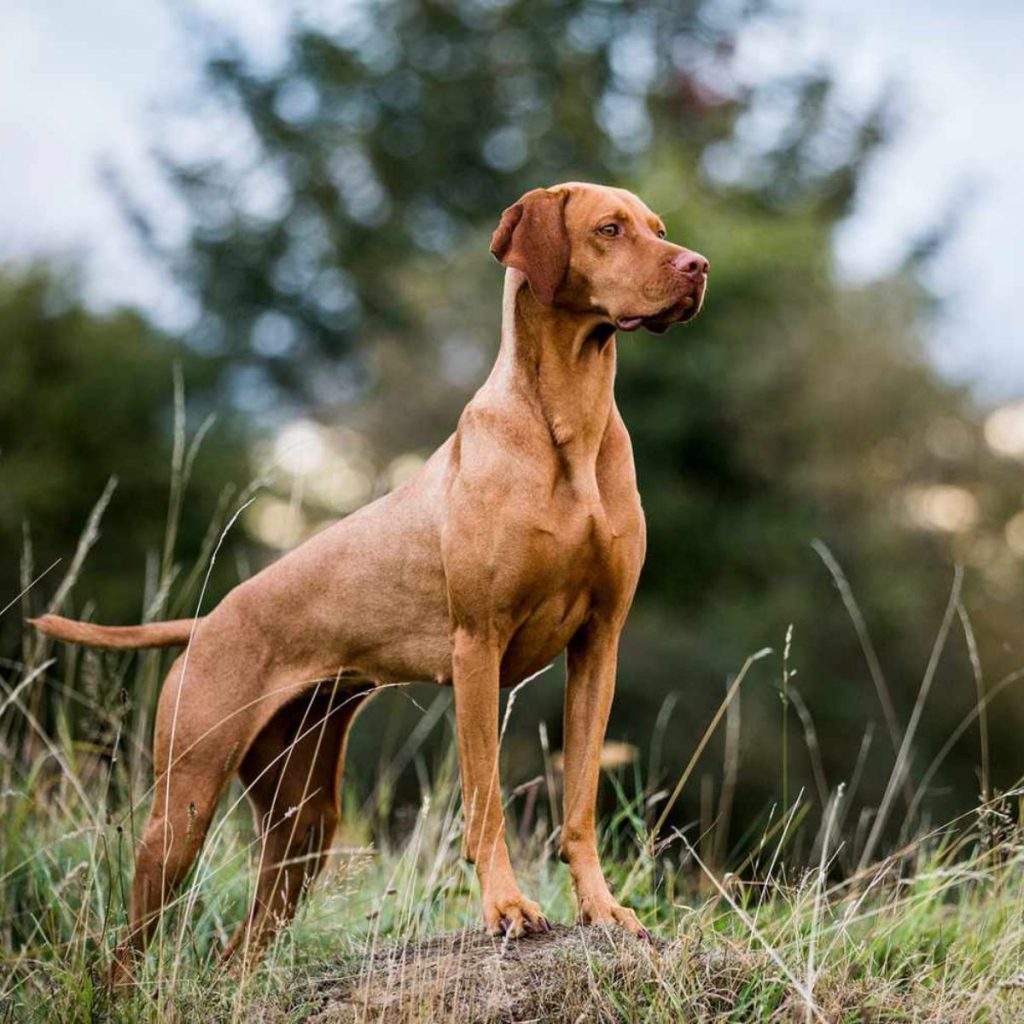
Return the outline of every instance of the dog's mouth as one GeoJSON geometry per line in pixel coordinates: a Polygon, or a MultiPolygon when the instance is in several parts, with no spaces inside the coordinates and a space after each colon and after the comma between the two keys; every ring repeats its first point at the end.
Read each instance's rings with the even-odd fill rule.
{"type": "Polygon", "coordinates": [[[684,324],[694,319],[701,310],[704,296],[704,287],[695,292],[683,297],[672,304],[653,314],[620,316],[615,322],[616,329],[626,332],[632,332],[642,327],[656,334],[662,334],[676,324],[684,324]]]}

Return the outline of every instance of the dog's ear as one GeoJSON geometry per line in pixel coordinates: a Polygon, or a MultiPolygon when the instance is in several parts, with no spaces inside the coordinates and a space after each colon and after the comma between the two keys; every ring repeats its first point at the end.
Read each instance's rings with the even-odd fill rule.
{"type": "Polygon", "coordinates": [[[569,241],[564,219],[564,208],[568,193],[563,189],[555,192],[544,189],[535,189],[525,194],[517,203],[505,210],[491,240],[490,251],[502,265],[517,269],[524,273],[537,300],[548,307],[553,305],[556,292],[566,276],[569,263],[569,241]]]}

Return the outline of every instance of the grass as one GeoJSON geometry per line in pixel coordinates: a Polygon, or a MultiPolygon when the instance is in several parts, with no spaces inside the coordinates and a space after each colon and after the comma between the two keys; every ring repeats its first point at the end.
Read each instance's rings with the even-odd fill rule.
{"type": "MultiPolygon", "coordinates": [[[[879,807],[855,805],[857,784],[788,797],[788,747],[782,762],[780,803],[747,828],[742,858],[724,870],[739,724],[734,698],[754,657],[742,668],[679,779],[642,778],[634,764],[607,773],[617,806],[603,821],[603,861],[612,886],[636,908],[657,939],[649,948],[625,935],[571,926],[576,914],[567,872],[556,857],[558,773],[542,729],[546,773],[508,798],[509,835],[521,884],[559,925],[553,933],[506,945],[481,933],[475,879],[460,857],[461,823],[453,740],[432,771],[420,770],[420,802],[410,821],[384,814],[396,769],[383,771],[374,800],[360,803],[349,788],[331,862],[294,921],[255,970],[229,972],[220,966],[218,952],[247,906],[258,847],[237,783],[189,882],[162,923],[134,990],[114,995],[104,982],[111,951],[124,930],[135,839],[147,804],[152,775],[145,746],[160,669],[159,655],[115,656],[70,650],[58,660],[46,642],[26,637],[19,654],[0,662],[0,1020],[25,1021],[460,1021],[828,1021],[1018,1021],[1024,1018],[1024,837],[1019,808],[1021,789],[992,794],[982,742],[982,799],[974,814],[938,828],[925,826],[920,797],[932,769],[911,778],[913,740],[947,635],[958,618],[974,651],[969,623],[959,601],[959,575],[907,730],[889,720],[895,767],[879,807]],[[669,810],[688,785],[706,742],[724,720],[726,760],[721,798],[694,829],[670,829],[669,810]]],[[[828,553],[821,550],[863,641],[871,679],[888,709],[888,688],[850,589],[828,553]]],[[[172,528],[145,604],[154,618],[166,612],[175,580],[172,528]]],[[[221,525],[174,595],[179,608],[195,604],[221,525]]],[[[179,508],[197,443],[186,449],[180,424],[170,522],[179,508]]],[[[106,491],[57,594],[64,601],[96,535],[106,491]]],[[[976,662],[978,705],[962,728],[985,727],[985,706],[1020,673],[985,688],[976,662]]],[[[814,760],[813,726],[790,689],[783,657],[783,710],[793,702],[814,760]]],[[[415,732],[398,756],[407,765],[426,730],[415,732]]],[[[37,577],[25,558],[26,588],[37,577]]],[[[443,712],[438,704],[424,717],[431,722],[443,712]]],[[[664,750],[664,731],[651,744],[664,750]]]]}
{"type": "MultiPolygon", "coordinates": [[[[836,872],[838,836],[821,845],[818,866],[794,871],[784,863],[789,829],[801,827],[801,802],[769,827],[742,875],[714,873],[678,832],[651,860],[629,828],[605,837],[605,861],[613,886],[621,890],[632,878],[632,901],[659,938],[653,948],[602,930],[561,927],[552,935],[506,945],[484,936],[478,925],[475,880],[459,857],[460,825],[453,763],[443,762],[406,838],[369,845],[368,822],[353,815],[338,837],[333,863],[314,888],[293,927],[276,943],[262,967],[241,977],[221,969],[215,954],[246,907],[254,849],[247,815],[230,813],[144,964],[142,985],[114,999],[104,983],[104,968],[123,921],[132,845],[122,814],[112,808],[111,768],[83,750],[65,749],[66,771],[57,772],[47,744],[29,766],[5,757],[0,868],[0,1017],[13,1020],[244,1020],[757,1021],[1020,1020],[1024,1013],[1024,833],[1006,810],[1018,794],[1007,795],[972,821],[933,832],[851,878],[836,872]]],[[[557,922],[575,917],[566,872],[553,855],[542,817],[515,851],[521,881],[557,922]]]]}

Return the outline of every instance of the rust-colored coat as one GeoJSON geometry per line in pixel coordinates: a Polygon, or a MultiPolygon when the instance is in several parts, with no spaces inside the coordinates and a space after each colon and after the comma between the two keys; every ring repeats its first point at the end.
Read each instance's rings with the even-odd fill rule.
{"type": "Polygon", "coordinates": [[[154,740],[155,800],[138,852],[129,945],[142,945],[175,885],[185,877],[201,846],[215,805],[235,769],[247,785],[263,835],[260,881],[252,912],[229,946],[258,951],[294,910],[307,875],[317,871],[338,819],[338,786],[348,728],[361,702],[380,684],[426,678],[454,686],[468,857],[476,863],[486,927],[513,936],[547,925],[539,907],[520,892],[507,851],[498,782],[498,688],[518,683],[567,649],[562,855],[570,867],[582,921],[619,925],[645,935],[635,914],[614,901],[598,863],[594,814],[602,742],[613,694],[619,636],[632,600],[645,551],[645,531],[629,438],[613,397],[617,330],[664,330],[697,314],[709,269],[704,257],[664,240],[663,223],[637,197],[620,189],[572,183],[532,191],[503,213],[491,251],[506,267],[499,356],[489,377],[461,415],[456,431],[410,482],[319,534],[233,591],[206,618],[138,627],[99,627],[49,616],[35,622],[42,631],[72,641],[119,647],[185,644],[160,697],[154,740]]]}

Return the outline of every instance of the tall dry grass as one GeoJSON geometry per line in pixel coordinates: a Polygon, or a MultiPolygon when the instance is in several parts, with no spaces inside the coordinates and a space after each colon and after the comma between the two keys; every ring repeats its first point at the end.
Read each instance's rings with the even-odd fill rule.
{"type": "MultiPolygon", "coordinates": [[[[771,653],[757,652],[738,671],[679,777],[664,777],[672,707],[660,714],[648,765],[626,764],[607,772],[616,805],[602,827],[603,858],[613,887],[633,904],[658,938],[653,948],[593,929],[568,929],[508,947],[480,935],[475,878],[460,857],[462,829],[453,740],[442,759],[420,771],[419,805],[410,826],[399,828],[388,809],[396,777],[419,756],[434,723],[451,717],[447,696],[440,695],[382,773],[369,802],[345,789],[343,822],[329,867],[259,969],[227,972],[217,954],[248,905],[258,847],[240,783],[231,791],[196,868],[166,914],[133,991],[116,995],[106,987],[106,965],[125,926],[135,842],[153,784],[148,739],[163,657],[54,650],[46,639],[29,635],[0,665],[0,1020],[604,1020],[1011,1021],[1024,1019],[1024,847],[1019,788],[991,791],[985,710],[1024,670],[987,686],[956,576],[910,719],[898,722],[886,679],[851,588],[828,550],[819,546],[863,645],[866,674],[879,695],[892,749],[892,770],[881,800],[869,805],[858,791],[869,742],[849,779],[832,789],[825,781],[811,715],[790,683],[787,635],[774,665],[781,678],[783,746],[778,802],[754,821],[732,822],[744,682],[771,653]],[[924,770],[914,772],[917,733],[948,638],[959,626],[971,651],[977,705],[924,770]],[[982,795],[974,813],[939,827],[926,825],[925,794],[944,756],[968,729],[978,732],[982,795]],[[725,733],[720,793],[702,792],[700,821],[675,828],[675,812],[717,730],[725,733]],[[788,760],[797,724],[815,768],[815,792],[788,792],[788,760]],[[730,862],[728,838],[738,824],[747,837],[730,862]]],[[[508,795],[509,832],[521,881],[555,921],[573,922],[574,905],[566,871],[557,861],[559,782],[557,759],[541,729],[545,773],[508,795]]],[[[187,442],[180,385],[166,543],[149,568],[143,602],[146,618],[196,612],[220,540],[249,496],[227,493],[195,564],[179,568],[175,550],[177,521],[203,431],[187,442]]],[[[22,559],[24,592],[2,610],[5,616],[40,607],[41,588],[52,588],[51,611],[73,601],[77,576],[95,541],[112,484],[102,494],[67,570],[35,568],[27,546],[22,559]]]]}

